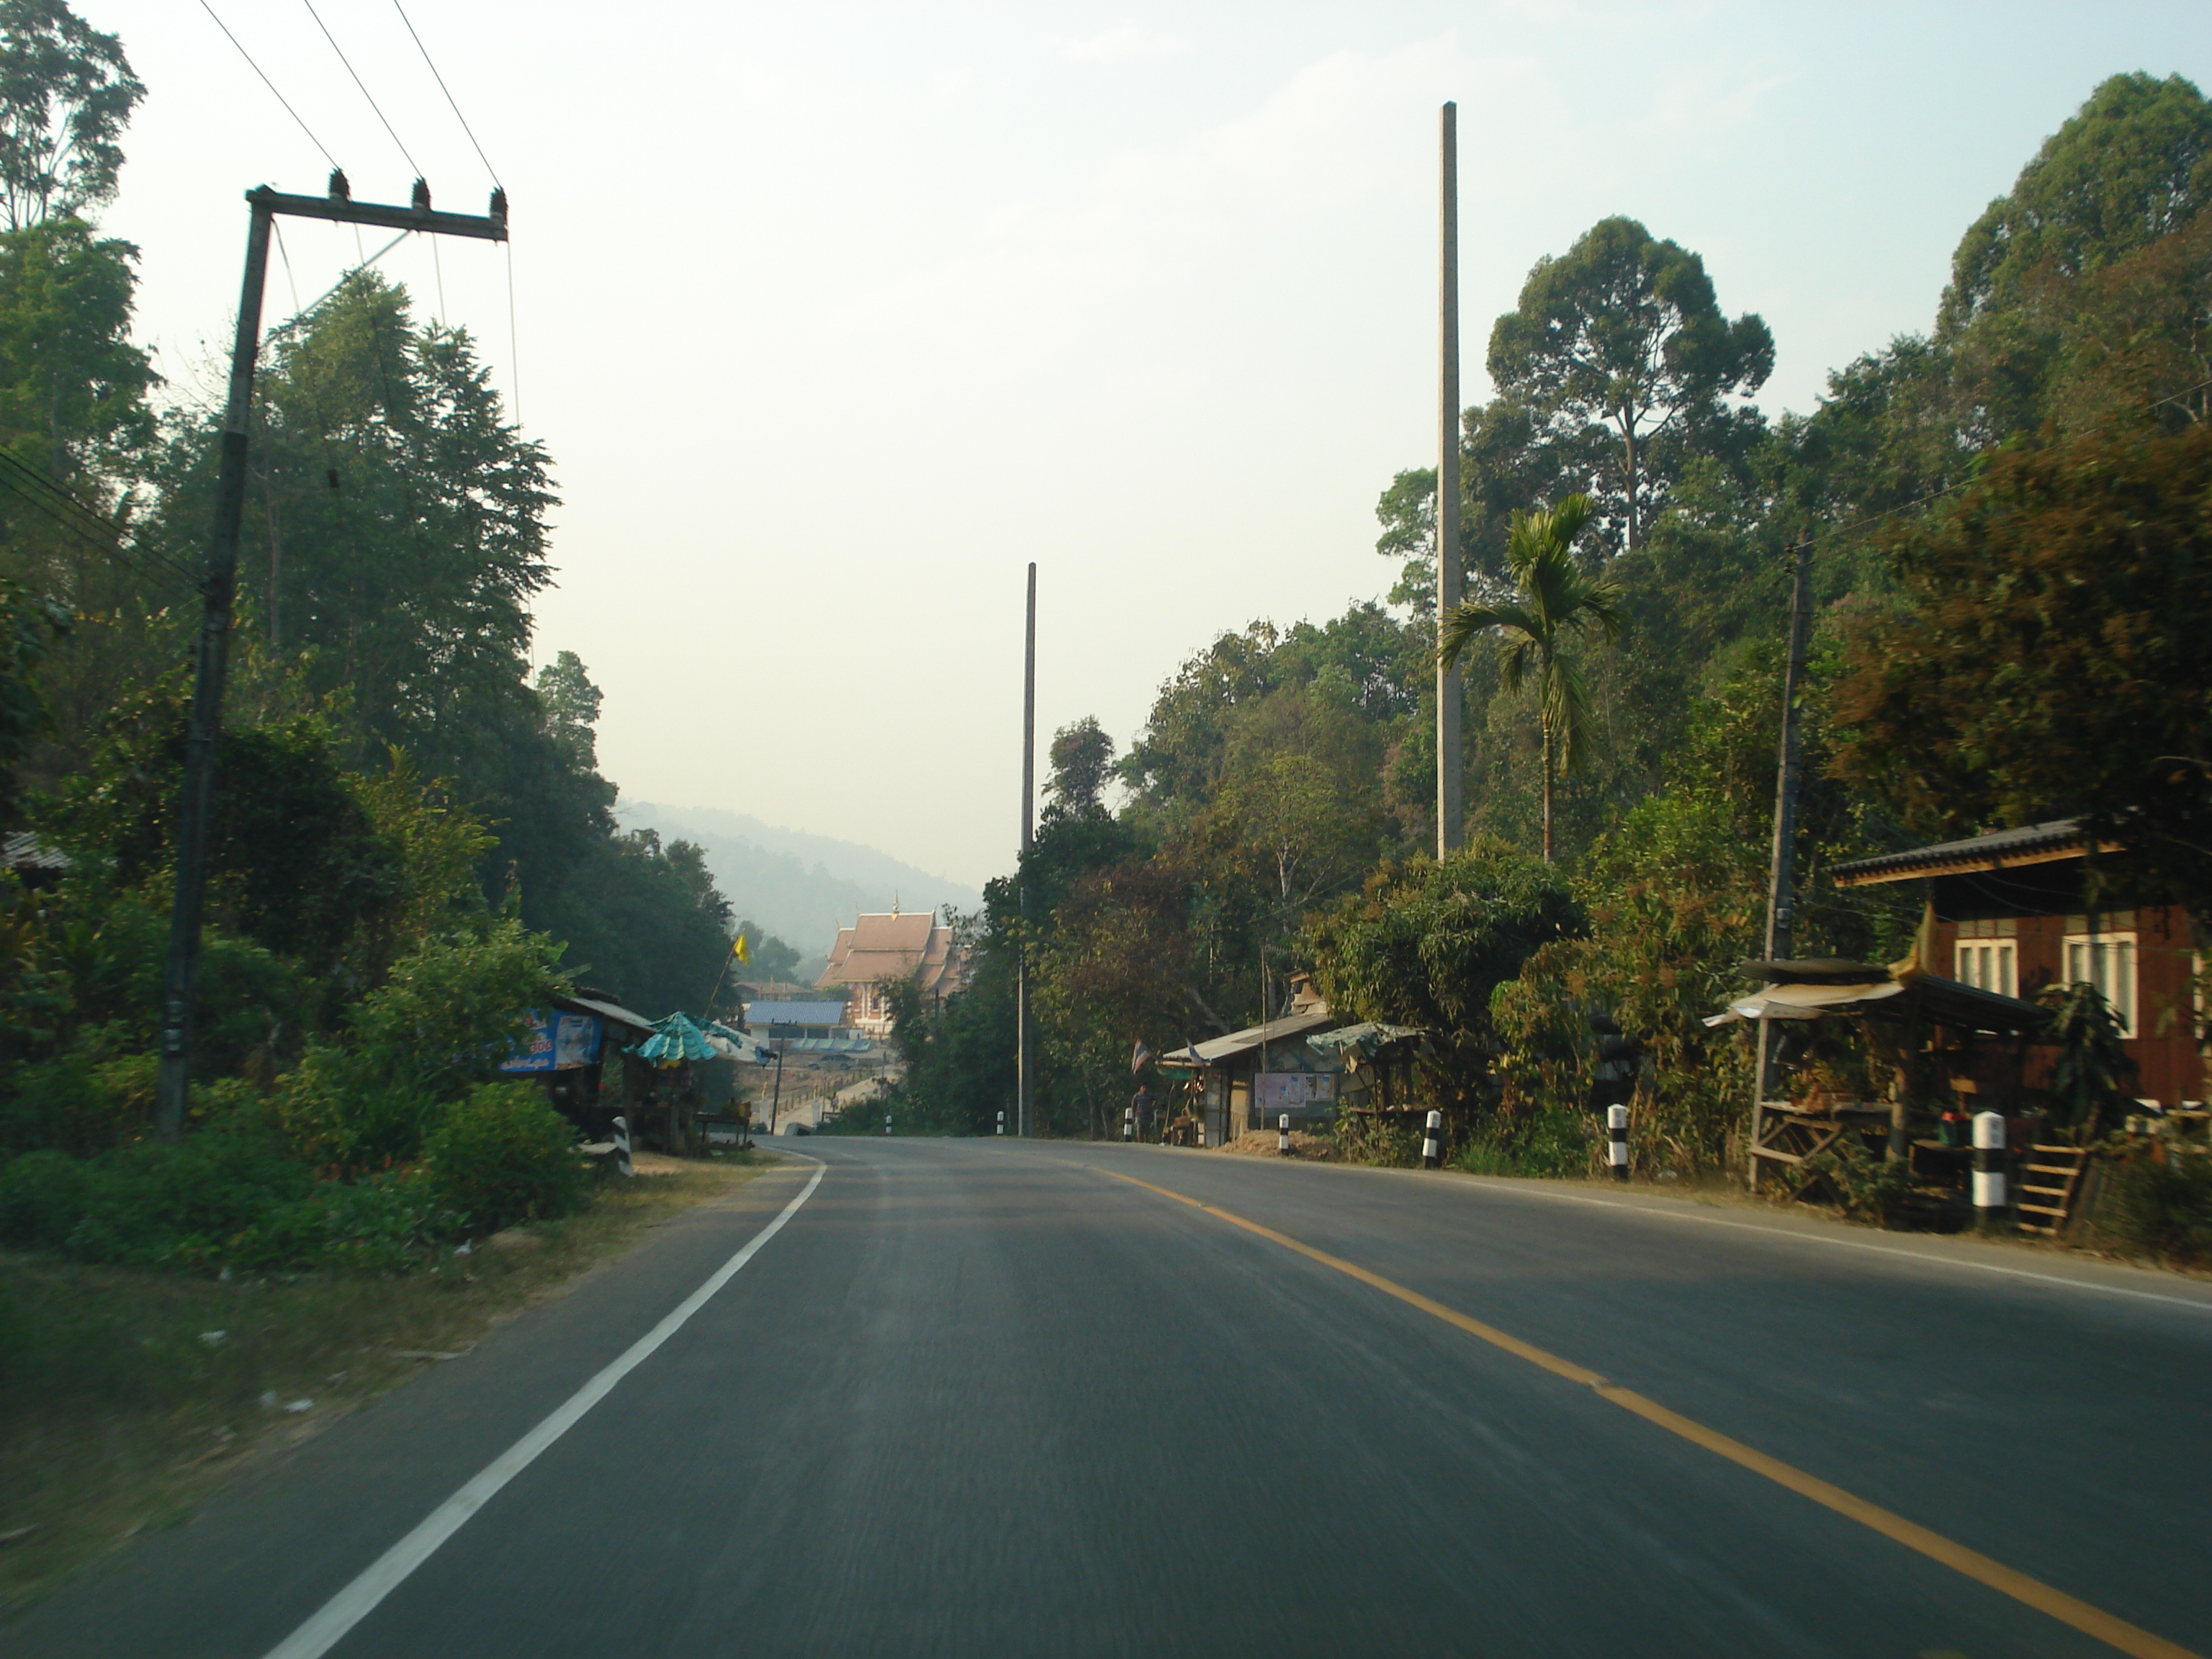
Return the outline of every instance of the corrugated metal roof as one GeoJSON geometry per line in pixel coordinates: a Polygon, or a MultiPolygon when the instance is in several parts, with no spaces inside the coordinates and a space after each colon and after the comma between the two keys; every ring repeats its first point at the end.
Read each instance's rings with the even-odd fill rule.
{"type": "Polygon", "coordinates": [[[1836,866],[1831,873],[1838,886],[1874,884],[1936,874],[1961,873],[2054,860],[2086,852],[2087,840],[2078,819],[2069,818],[2018,827],[1836,866]]]}
{"type": "Polygon", "coordinates": [[[556,996],[550,999],[555,1006],[574,1012],[588,1012],[602,1016],[615,1023],[629,1026],[641,1032],[649,1032],[654,1029],[654,1022],[641,1015],[612,1002],[580,996],[556,996]]]}
{"type": "Polygon", "coordinates": [[[1163,1065],[1188,1066],[1196,1064],[1218,1064],[1222,1060],[1273,1043],[1304,1038],[1306,1034],[1334,1025],[1336,1020],[1325,1006],[1313,1011],[1288,1017],[1174,1051],[1160,1057],[1163,1065]]]}
{"type": "Polygon", "coordinates": [[[746,1003],[745,1022],[749,1027],[764,1027],[770,1023],[836,1026],[844,1024],[848,1005],[840,1001],[780,1001],[757,1000],[746,1003]]]}

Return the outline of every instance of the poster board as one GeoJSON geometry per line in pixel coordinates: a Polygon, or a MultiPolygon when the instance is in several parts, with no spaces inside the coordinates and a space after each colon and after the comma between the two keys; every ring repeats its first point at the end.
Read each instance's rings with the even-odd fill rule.
{"type": "Polygon", "coordinates": [[[499,1067],[504,1074],[529,1074],[581,1068],[598,1061],[604,1039],[605,1020],[596,1014],[529,1010],[528,1030],[514,1042],[508,1059],[499,1067]]]}
{"type": "Polygon", "coordinates": [[[1279,1115],[1286,1112],[1295,1116],[1311,1115],[1333,1110],[1335,1103],[1337,1076],[1334,1073],[1291,1072],[1287,1073],[1261,1073],[1257,1075],[1257,1110],[1261,1127],[1272,1127],[1279,1115]]]}

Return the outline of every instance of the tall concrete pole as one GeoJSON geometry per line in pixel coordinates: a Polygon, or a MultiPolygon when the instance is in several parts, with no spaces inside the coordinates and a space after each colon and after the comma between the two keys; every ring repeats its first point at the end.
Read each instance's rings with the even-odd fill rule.
{"type": "MultiPolygon", "coordinates": [[[[1440,640],[1444,617],[1462,601],[1460,538],[1460,374],[1455,103],[1442,106],[1440,129],[1440,281],[1439,301],[1438,459],[1436,506],[1438,636],[1440,640]]],[[[1457,850],[1463,843],[1464,778],[1462,726],[1463,702],[1460,672],[1440,664],[1437,670],[1437,855],[1442,860],[1457,850]]]]}
{"type": "MultiPolygon", "coordinates": [[[[1808,647],[1811,612],[1811,535],[1807,533],[1797,544],[1784,680],[1765,954],[1769,961],[1786,958],[1793,950],[1795,897],[1794,852],[1796,813],[1802,772],[1802,740],[1798,704],[1808,647]]],[[[1751,1134],[1753,1148],[1757,1148],[1763,1129],[1764,1102],[1771,1086],[1773,1032],[1765,1018],[1759,1023],[1751,1134]]],[[[1754,1156],[1748,1159],[1747,1183],[1754,1191],[1759,1188],[1759,1160],[1754,1156]]]]}
{"type": "Polygon", "coordinates": [[[1029,998],[1026,927],[1027,914],[1027,864],[1034,843],[1036,590],[1036,565],[1032,562],[1028,565],[1025,638],[1022,764],[1021,854],[1023,864],[1019,896],[1020,918],[1024,930],[1018,954],[1018,1071],[1017,1135],[1027,1137],[1032,1127],[1034,1080],[1034,1045],[1029,998]]]}

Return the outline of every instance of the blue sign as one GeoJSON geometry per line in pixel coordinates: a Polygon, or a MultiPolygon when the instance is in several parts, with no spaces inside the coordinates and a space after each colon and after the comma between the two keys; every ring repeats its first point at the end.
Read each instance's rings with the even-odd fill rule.
{"type": "Polygon", "coordinates": [[[528,1012],[529,1030],[514,1043],[510,1056],[499,1069],[507,1073],[535,1073],[580,1068],[599,1060],[605,1027],[604,1018],[595,1015],[562,1012],[550,1014],[538,1009],[528,1012]]]}

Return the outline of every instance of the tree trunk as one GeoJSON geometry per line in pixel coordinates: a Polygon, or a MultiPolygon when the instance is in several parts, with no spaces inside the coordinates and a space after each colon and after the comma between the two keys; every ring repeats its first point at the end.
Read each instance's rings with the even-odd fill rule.
{"type": "Polygon", "coordinates": [[[1641,529],[1638,484],[1638,481],[1637,441],[1632,414],[1625,414],[1622,422],[1626,462],[1626,482],[1627,505],[1627,547],[1632,552],[1640,546],[1641,529]]]}

